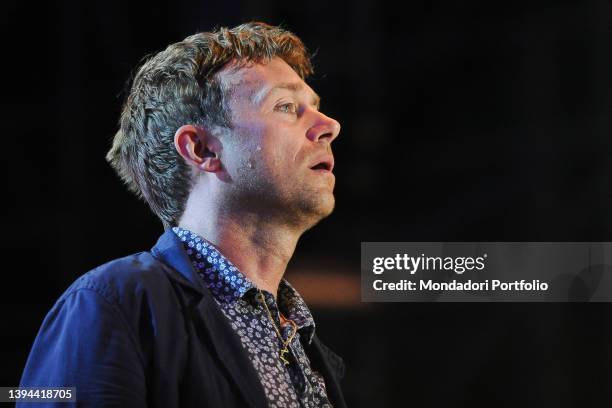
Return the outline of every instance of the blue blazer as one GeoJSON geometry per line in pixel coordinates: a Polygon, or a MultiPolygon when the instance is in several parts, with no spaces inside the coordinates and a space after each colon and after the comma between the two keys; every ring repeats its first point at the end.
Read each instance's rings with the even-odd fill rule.
{"type": "MultiPolygon", "coordinates": [[[[21,387],[75,386],[77,406],[90,407],[267,407],[267,402],[263,388],[246,351],[224,315],[192,267],[180,240],[168,229],[149,252],[142,252],[107,263],[81,276],[61,295],[44,320],[32,348],[20,382],[21,387]]],[[[339,383],[344,374],[344,364],[341,358],[320,342],[316,334],[311,344],[303,344],[313,368],[323,374],[329,399],[335,407],[346,407],[339,383]]],[[[67,406],[62,403],[48,403],[36,406],[67,406]]]]}

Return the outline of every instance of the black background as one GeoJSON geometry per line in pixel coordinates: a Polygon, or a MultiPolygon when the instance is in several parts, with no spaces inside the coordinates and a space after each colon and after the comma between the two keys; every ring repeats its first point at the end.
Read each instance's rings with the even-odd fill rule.
{"type": "MultiPolygon", "coordinates": [[[[349,2],[107,1],[85,2],[69,0],[37,4],[23,1],[2,4],[1,86],[3,184],[2,353],[1,386],[16,386],[33,340],[46,313],[63,290],[80,274],[108,260],[151,247],[163,229],[155,217],[123,187],[103,158],[117,125],[125,80],[143,57],[195,32],[257,19],[289,28],[314,52],[316,72],[309,84],[323,97],[321,110],[343,123],[342,133],[334,143],[337,205],[335,213],[301,238],[297,251],[301,260],[331,258],[358,278],[361,241],[612,241],[611,183],[612,123],[612,4],[602,0],[574,2],[477,2],[429,1],[397,3],[367,0],[349,2]]],[[[314,308],[320,337],[344,358],[348,369],[343,385],[349,407],[464,407],[485,404],[501,407],[603,407],[612,404],[612,318],[609,304],[421,304],[377,304],[334,309],[314,308]]]]}

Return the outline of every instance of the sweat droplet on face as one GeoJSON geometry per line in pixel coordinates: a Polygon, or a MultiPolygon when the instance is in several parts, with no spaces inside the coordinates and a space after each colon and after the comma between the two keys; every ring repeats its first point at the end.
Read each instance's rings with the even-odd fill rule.
{"type": "Polygon", "coordinates": [[[257,146],[256,151],[258,152],[262,150],[261,146],[257,146]]]}

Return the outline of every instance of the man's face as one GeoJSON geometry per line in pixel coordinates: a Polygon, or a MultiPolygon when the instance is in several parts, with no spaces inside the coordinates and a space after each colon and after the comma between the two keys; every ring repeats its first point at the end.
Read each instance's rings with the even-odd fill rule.
{"type": "Polygon", "coordinates": [[[335,183],[331,143],[339,134],[341,124],[318,111],[319,97],[286,62],[279,58],[273,58],[268,64],[252,64],[236,69],[231,65],[220,72],[221,79],[229,89],[233,129],[225,140],[221,160],[231,180],[225,204],[242,210],[284,215],[287,222],[314,224],[332,212],[334,205],[333,191],[335,183]]]}

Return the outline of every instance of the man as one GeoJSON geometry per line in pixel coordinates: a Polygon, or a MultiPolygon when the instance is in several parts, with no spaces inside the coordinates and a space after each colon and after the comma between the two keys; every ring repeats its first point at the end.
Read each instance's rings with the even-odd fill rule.
{"type": "Polygon", "coordinates": [[[313,319],[301,296],[282,276],[302,233],[332,212],[334,180],[331,144],[340,132],[340,124],[319,111],[319,97],[304,81],[313,71],[303,43],[287,30],[254,22],[231,28],[193,35],[150,58],[137,72],[122,112],[119,130],[107,158],[131,190],[141,196],[161,220],[166,230],[151,252],[143,252],[105,264],[82,276],[62,295],[43,322],[26,365],[20,386],[76,386],[76,399],[82,406],[161,407],[345,407],[339,383],[345,369],[342,360],[318,340],[313,319]]]}

